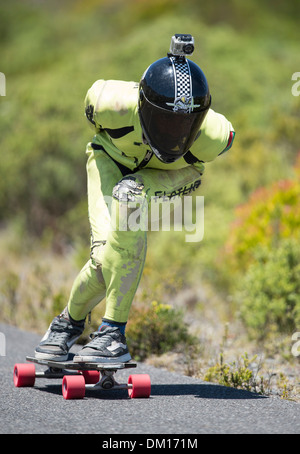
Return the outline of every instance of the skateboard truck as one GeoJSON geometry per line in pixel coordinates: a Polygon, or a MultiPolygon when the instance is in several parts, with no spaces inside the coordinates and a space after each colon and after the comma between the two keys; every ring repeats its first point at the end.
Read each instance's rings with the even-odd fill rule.
{"type": "Polygon", "coordinates": [[[129,376],[127,384],[119,384],[115,379],[114,375],[119,369],[134,368],[138,365],[134,362],[120,363],[76,363],[71,360],[62,362],[35,358],[29,356],[25,359],[29,362],[22,364],[16,363],[14,369],[14,385],[17,387],[33,387],[35,383],[36,378],[57,379],[62,378],[62,394],[65,399],[80,399],[85,398],[85,389],[99,389],[103,390],[118,389],[127,389],[130,398],[149,397],[151,390],[151,382],[148,374],[134,374],[129,376]],[[48,367],[45,371],[36,371],[34,363],[48,367]]]}

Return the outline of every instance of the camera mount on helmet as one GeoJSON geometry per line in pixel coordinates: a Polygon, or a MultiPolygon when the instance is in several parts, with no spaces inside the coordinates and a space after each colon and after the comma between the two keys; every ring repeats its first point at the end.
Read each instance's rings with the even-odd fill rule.
{"type": "Polygon", "coordinates": [[[170,49],[170,53],[168,53],[168,57],[174,56],[173,57],[183,58],[188,55],[189,57],[194,51],[194,38],[189,34],[176,34],[172,36],[171,40],[170,49]]]}

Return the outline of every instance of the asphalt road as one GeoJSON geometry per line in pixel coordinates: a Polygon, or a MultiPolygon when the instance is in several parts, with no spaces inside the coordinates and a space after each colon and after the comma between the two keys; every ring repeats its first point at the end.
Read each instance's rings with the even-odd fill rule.
{"type": "Polygon", "coordinates": [[[130,373],[150,373],[152,390],[150,399],[129,399],[126,390],[104,391],[87,391],[84,400],[64,400],[61,393],[61,380],[37,380],[34,388],[15,388],[13,384],[13,367],[16,362],[25,362],[25,356],[31,354],[40,337],[32,333],[21,331],[14,327],[0,324],[0,434],[100,434],[112,436],[108,440],[113,441],[113,435],[128,434],[143,434],[152,441],[151,435],[167,435],[165,443],[176,443],[176,436],[184,433],[190,448],[196,448],[196,438],[187,435],[204,434],[295,434],[300,432],[300,404],[275,398],[262,397],[242,390],[237,390],[205,382],[142,364],[134,371],[119,371],[116,376],[119,382],[127,382],[127,378],[130,373]],[[3,339],[6,343],[4,352],[3,339]]]}

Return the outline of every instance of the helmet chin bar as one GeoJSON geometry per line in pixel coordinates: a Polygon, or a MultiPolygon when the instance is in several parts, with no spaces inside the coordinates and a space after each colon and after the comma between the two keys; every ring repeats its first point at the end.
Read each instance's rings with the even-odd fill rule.
{"type": "Polygon", "coordinates": [[[170,157],[170,158],[166,160],[162,155],[159,150],[152,145],[151,144],[149,139],[147,139],[147,136],[142,125],[142,122],[140,118],[140,121],[142,129],[142,140],[144,144],[149,146],[151,150],[160,161],[166,164],[174,162],[181,157],[181,156],[176,159],[173,159],[176,157],[170,157]]]}

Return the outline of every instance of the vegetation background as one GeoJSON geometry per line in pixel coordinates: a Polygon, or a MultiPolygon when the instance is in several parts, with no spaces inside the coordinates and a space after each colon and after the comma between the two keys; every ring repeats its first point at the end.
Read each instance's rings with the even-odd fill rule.
{"type": "MultiPolygon", "coordinates": [[[[284,2],[277,0],[213,0],[206,2],[199,0],[71,0],[63,1],[12,0],[0,3],[0,71],[6,75],[6,96],[0,97],[0,139],[1,149],[0,172],[0,320],[43,333],[54,315],[65,306],[73,280],[89,255],[89,230],[86,199],[85,146],[91,139],[91,131],[84,117],[83,102],[87,89],[99,78],[138,81],[148,65],[156,59],[166,56],[173,33],[190,33],[195,37],[196,49],[192,59],[199,64],[207,75],[213,99],[213,109],[224,114],[236,128],[236,138],[232,150],[206,166],[206,172],[199,194],[205,195],[205,235],[202,243],[186,243],[184,232],[150,232],[146,267],[132,310],[128,336],[136,357],[173,367],[173,360],[181,362],[185,372],[234,386],[244,386],[237,380],[223,380],[234,370],[241,378],[246,367],[248,383],[256,378],[262,363],[267,365],[267,375],[281,382],[282,395],[290,397],[295,394],[299,373],[298,358],[291,354],[292,337],[300,328],[300,208],[299,204],[300,186],[299,132],[300,98],[292,95],[292,75],[300,70],[299,47],[300,3],[295,0],[284,2]],[[165,340],[164,327],[174,334],[165,340]],[[259,359],[249,361],[245,351],[259,359]],[[229,363],[224,368],[224,356],[229,363]]],[[[103,310],[103,304],[93,314],[93,323],[97,324],[103,310]]]]}

